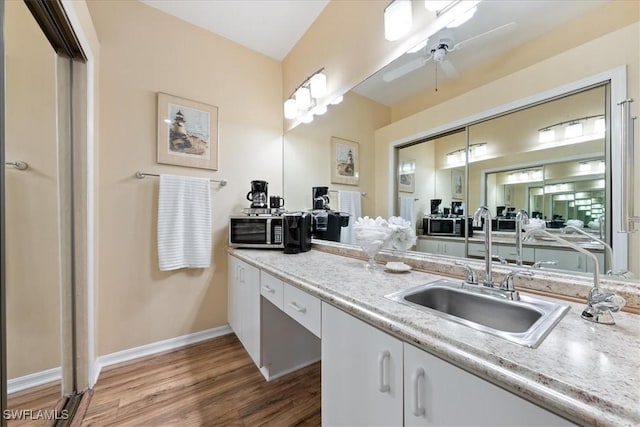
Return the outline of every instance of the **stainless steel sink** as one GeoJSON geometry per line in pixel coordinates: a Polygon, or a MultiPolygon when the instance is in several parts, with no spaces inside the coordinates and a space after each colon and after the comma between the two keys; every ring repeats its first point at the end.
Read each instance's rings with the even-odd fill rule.
{"type": "Polygon", "coordinates": [[[426,310],[445,318],[528,347],[536,348],[566,313],[569,309],[568,305],[556,303],[524,295],[520,295],[520,301],[513,301],[503,298],[499,290],[477,285],[469,285],[459,281],[443,279],[384,296],[384,297],[421,310],[426,310]]]}

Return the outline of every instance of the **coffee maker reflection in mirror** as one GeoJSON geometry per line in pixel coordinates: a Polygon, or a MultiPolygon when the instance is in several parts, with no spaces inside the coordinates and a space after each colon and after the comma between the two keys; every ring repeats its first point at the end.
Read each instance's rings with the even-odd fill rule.
{"type": "Polygon", "coordinates": [[[339,242],[340,240],[341,228],[348,226],[349,220],[349,215],[345,213],[333,211],[329,206],[330,202],[328,187],[312,187],[312,207],[313,225],[312,230],[314,238],[339,242]]]}

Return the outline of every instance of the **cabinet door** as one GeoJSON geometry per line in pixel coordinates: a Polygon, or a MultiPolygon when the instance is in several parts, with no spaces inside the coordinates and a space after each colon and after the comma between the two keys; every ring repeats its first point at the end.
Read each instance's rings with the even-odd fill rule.
{"type": "Polygon", "coordinates": [[[261,367],[260,353],[261,355],[260,344],[260,277],[258,269],[241,261],[241,289],[239,306],[241,321],[242,336],[241,340],[247,351],[254,362],[258,367],[261,367]]]}
{"type": "MultiPolygon", "coordinates": [[[[497,254],[503,257],[507,260],[511,261],[515,261],[517,257],[517,253],[516,249],[515,245],[497,245],[497,254]]],[[[535,258],[534,249],[530,247],[522,247],[522,260],[526,262],[534,262],[535,258]]]]}
{"type": "Polygon", "coordinates": [[[417,250],[421,252],[436,254],[440,254],[440,248],[438,242],[432,239],[419,239],[417,242],[417,250]]]}
{"type": "Polygon", "coordinates": [[[465,257],[464,242],[449,240],[440,242],[442,245],[442,254],[444,255],[458,257],[465,257]]]}
{"type": "Polygon", "coordinates": [[[586,257],[584,254],[571,250],[540,248],[535,248],[535,261],[555,261],[558,263],[548,268],[567,270],[579,272],[587,272],[587,262],[586,257]]]}
{"type": "Polygon", "coordinates": [[[239,296],[240,292],[240,267],[238,258],[228,255],[228,262],[228,322],[231,328],[236,334],[241,341],[241,331],[239,309],[238,305],[240,300],[239,296]]]}
{"type": "Polygon", "coordinates": [[[457,367],[411,345],[404,343],[404,393],[405,399],[404,418],[406,426],[439,426],[443,425],[474,426],[541,426],[572,425],[570,422],[546,410],[457,367]]]}
{"type": "Polygon", "coordinates": [[[402,342],[328,304],[322,302],[322,340],[321,344],[322,364],[322,421],[325,426],[344,425],[374,425],[399,426],[403,424],[402,353],[402,342]]]}
{"type": "Polygon", "coordinates": [[[229,324],[257,366],[260,367],[260,277],[258,269],[230,255],[228,259],[228,320],[229,324]]]}

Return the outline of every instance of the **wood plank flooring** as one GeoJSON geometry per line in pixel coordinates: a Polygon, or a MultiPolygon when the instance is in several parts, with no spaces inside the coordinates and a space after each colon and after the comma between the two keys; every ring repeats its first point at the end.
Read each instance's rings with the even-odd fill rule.
{"type": "MultiPolygon", "coordinates": [[[[10,419],[7,423],[9,427],[34,427],[53,426],[55,421],[38,420],[38,411],[48,411],[61,410],[63,402],[61,395],[61,386],[60,381],[55,381],[50,383],[13,393],[7,396],[7,405],[9,410],[17,411],[20,410],[32,410],[31,416],[27,415],[20,419],[10,419]]],[[[40,418],[44,418],[43,414],[40,418]]]]}
{"type": "Polygon", "coordinates": [[[257,426],[261,425],[280,426],[320,426],[320,362],[270,382],[266,382],[234,334],[230,334],[173,351],[140,359],[104,369],[95,387],[93,396],[81,426],[257,426]]]}

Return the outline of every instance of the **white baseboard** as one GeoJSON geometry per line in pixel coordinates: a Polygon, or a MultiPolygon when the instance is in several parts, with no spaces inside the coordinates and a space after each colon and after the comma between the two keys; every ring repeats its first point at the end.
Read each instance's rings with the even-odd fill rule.
{"type": "Polygon", "coordinates": [[[45,384],[54,381],[61,380],[62,376],[62,370],[60,367],[50,369],[7,380],[7,393],[9,394],[33,387],[45,384]]]}
{"type": "Polygon", "coordinates": [[[288,374],[310,365],[317,362],[322,359],[318,357],[308,361],[303,362],[293,367],[291,367],[285,370],[272,375],[270,373],[268,368],[264,367],[260,368],[260,371],[264,377],[267,382],[269,382],[284,376],[288,374]]]}
{"type": "Polygon", "coordinates": [[[95,362],[93,372],[94,373],[93,384],[97,382],[102,368],[112,365],[133,360],[139,358],[175,349],[202,341],[228,334],[233,332],[229,325],[218,327],[186,335],[176,337],[113,353],[98,357],[95,362]]]}

